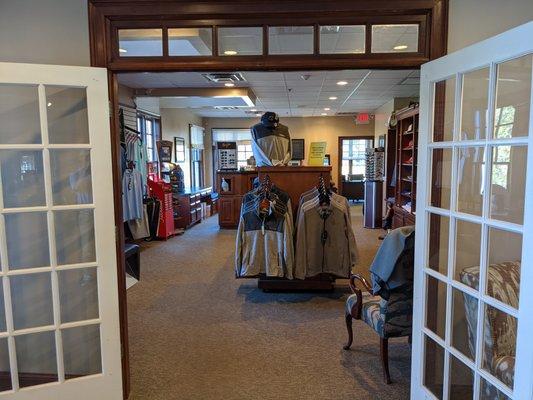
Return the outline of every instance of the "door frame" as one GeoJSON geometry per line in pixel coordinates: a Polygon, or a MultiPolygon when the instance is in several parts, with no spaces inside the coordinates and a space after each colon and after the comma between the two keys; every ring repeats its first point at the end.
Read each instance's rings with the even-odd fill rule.
{"type": "MultiPolygon", "coordinates": [[[[117,74],[121,72],[149,71],[154,72],[186,71],[205,72],[215,71],[228,72],[239,70],[269,71],[276,70],[334,70],[367,68],[374,69],[419,68],[422,63],[443,56],[447,50],[449,0],[408,0],[399,5],[396,0],[386,0],[378,2],[373,0],[325,2],[321,0],[275,0],[267,2],[259,0],[208,0],[200,2],[188,2],[161,0],[88,0],[88,7],[90,52],[91,66],[108,68],[113,171],[115,220],[118,283],[124,398],[129,396],[130,386],[129,348],[124,247],[124,229],[122,221],[122,206],[121,191],[118,84],[117,74]],[[367,23],[367,49],[370,38],[368,27],[371,22],[405,22],[411,18],[420,21],[425,20],[425,48],[425,53],[414,56],[405,54],[377,55],[366,57],[319,55],[318,36],[314,40],[314,54],[301,56],[235,57],[227,58],[219,57],[191,60],[191,57],[141,58],[137,57],[122,61],[115,59],[118,50],[114,40],[118,26],[140,27],[156,24],[167,27],[193,26],[209,24],[238,25],[254,23],[264,26],[263,33],[268,30],[268,25],[292,25],[299,20],[317,27],[319,23],[334,24],[367,23]]],[[[263,43],[264,49],[268,44],[267,38],[263,43]]],[[[168,45],[162,49],[168,54],[168,45]]]]}
{"type": "Polygon", "coordinates": [[[340,195],[342,195],[342,141],[345,140],[361,139],[364,140],[372,140],[373,146],[375,145],[375,136],[367,135],[363,136],[338,136],[338,145],[337,174],[338,190],[340,195]]]}
{"type": "MultiPolygon", "coordinates": [[[[450,319],[451,305],[450,306],[452,280],[449,275],[453,265],[448,263],[448,276],[444,276],[425,267],[429,243],[428,212],[453,217],[460,215],[456,212],[430,207],[431,191],[428,186],[431,181],[431,164],[430,148],[446,148],[459,146],[461,142],[457,141],[456,129],[460,122],[460,104],[455,103],[454,118],[454,140],[446,142],[433,142],[430,138],[433,117],[435,88],[433,83],[455,76],[456,80],[455,92],[457,101],[460,97],[461,82],[458,78],[464,73],[489,66],[491,77],[496,77],[496,64],[528,54],[533,53],[533,45],[526,39],[533,37],[533,21],[423,65],[421,71],[421,81],[418,172],[419,183],[417,187],[417,194],[419,211],[416,220],[416,228],[415,265],[412,358],[411,399],[431,399],[435,398],[423,384],[424,376],[424,335],[430,337],[447,352],[451,346],[424,326],[424,320],[426,313],[426,303],[425,299],[427,288],[426,275],[434,277],[447,284],[447,303],[446,318],[450,319]]],[[[529,400],[533,394],[533,383],[530,378],[533,373],[533,315],[531,311],[533,304],[533,269],[521,267],[520,275],[519,310],[514,310],[511,306],[500,305],[496,308],[506,308],[506,312],[515,314],[518,320],[513,400],[529,400]]],[[[524,222],[521,228],[518,224],[513,231],[523,232],[521,266],[530,266],[533,262],[533,249],[526,243],[533,243],[533,90],[530,103],[529,137],[516,137],[512,139],[500,139],[499,144],[524,144],[528,146],[527,171],[525,190],[524,222]]],[[[480,281],[480,288],[477,319],[478,323],[477,338],[479,347],[483,335],[481,326],[484,317],[479,310],[486,304],[494,307],[496,300],[488,299],[484,292],[484,283],[480,281]]],[[[491,134],[493,107],[496,89],[489,87],[489,122],[487,130],[491,134]]],[[[472,146],[488,144],[490,146],[496,141],[477,140],[465,144],[472,146]]],[[[508,230],[511,224],[505,222],[491,221],[491,226],[497,225],[508,230]]],[[[480,267],[480,276],[486,273],[483,260],[480,267]]],[[[454,192],[455,172],[452,172],[452,197],[454,192]]],[[[484,215],[481,219],[482,225],[490,221],[484,215]]],[[[447,378],[445,373],[443,384],[446,395],[447,378]]],[[[484,186],[486,193],[490,183],[488,178],[484,186]]],[[[490,167],[491,162],[489,157],[486,167],[490,167]]],[[[451,330],[447,321],[448,337],[451,330]]],[[[445,361],[443,370],[449,367],[445,361]]],[[[484,199],[486,208],[489,200],[484,199]]],[[[450,227],[450,236],[454,228],[450,227]]],[[[463,214],[462,218],[469,217],[463,214]]],[[[475,390],[478,384],[476,379],[475,390]]]]}

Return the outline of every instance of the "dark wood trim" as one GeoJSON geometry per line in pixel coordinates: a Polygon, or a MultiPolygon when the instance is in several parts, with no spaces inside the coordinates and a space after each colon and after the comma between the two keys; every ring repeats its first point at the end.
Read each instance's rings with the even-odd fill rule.
{"type": "Polygon", "coordinates": [[[445,54],[447,21],[448,0],[413,0],[351,1],[321,2],[317,1],[275,0],[268,2],[233,0],[190,2],[162,0],[156,1],[138,0],[126,1],[89,0],[89,10],[92,65],[106,67],[116,71],[211,71],[250,70],[287,70],[416,68],[427,61],[445,54]],[[164,40],[163,57],[120,57],[118,50],[117,33],[119,28],[162,28],[164,37],[168,37],[167,27],[197,27],[208,26],[213,27],[213,56],[168,56],[168,42],[164,40]],[[391,53],[371,54],[371,25],[381,23],[419,23],[419,51],[412,53],[391,53]],[[366,25],[366,54],[319,54],[320,25],[343,25],[347,24],[366,25]],[[227,57],[217,54],[218,47],[217,26],[252,26],[263,27],[263,54],[255,56],[237,56],[227,57]],[[268,55],[268,26],[314,26],[314,54],[304,55],[268,55]]]}
{"type": "Polygon", "coordinates": [[[110,71],[108,74],[109,90],[110,118],[110,125],[112,157],[112,171],[114,191],[114,210],[116,241],[117,272],[118,284],[119,310],[121,345],[122,379],[124,399],[128,398],[130,390],[129,344],[127,307],[126,286],[126,275],[124,245],[125,241],[122,201],[122,185],[120,163],[121,158],[120,153],[120,131],[118,113],[119,113],[118,94],[118,81],[115,74],[110,71]]]}
{"type": "Polygon", "coordinates": [[[368,140],[372,140],[374,146],[375,137],[370,135],[360,136],[355,135],[353,136],[338,136],[338,156],[337,165],[338,191],[341,196],[342,194],[342,141],[344,140],[359,139],[368,140]]]}

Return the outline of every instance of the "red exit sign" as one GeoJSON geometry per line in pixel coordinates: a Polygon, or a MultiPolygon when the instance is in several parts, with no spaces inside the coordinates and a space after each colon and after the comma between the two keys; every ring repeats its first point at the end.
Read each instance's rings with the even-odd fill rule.
{"type": "Polygon", "coordinates": [[[356,117],[356,124],[369,124],[370,120],[370,115],[367,113],[358,113],[356,117]]]}

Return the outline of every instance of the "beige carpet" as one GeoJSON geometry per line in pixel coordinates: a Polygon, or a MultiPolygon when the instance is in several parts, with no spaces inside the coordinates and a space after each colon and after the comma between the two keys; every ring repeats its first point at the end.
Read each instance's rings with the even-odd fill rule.
{"type": "MultiPolygon", "coordinates": [[[[235,280],[232,264],[235,230],[219,230],[216,216],[166,242],[156,242],[143,245],[141,281],[128,291],[132,400],[212,399],[237,400],[249,399],[274,400],[296,399],[319,400],[409,399],[410,351],[405,339],[392,341],[390,349],[392,385],[383,385],[379,355],[378,337],[360,321],[354,321],[355,340],[351,351],[341,350],[346,338],[343,307],[348,292],[345,281],[339,281],[335,292],[327,294],[305,293],[264,293],[257,289],[256,280],[235,280]]],[[[361,228],[361,216],[354,216],[354,223],[362,265],[370,262],[379,244],[377,237],[381,232],[361,228]]]]}

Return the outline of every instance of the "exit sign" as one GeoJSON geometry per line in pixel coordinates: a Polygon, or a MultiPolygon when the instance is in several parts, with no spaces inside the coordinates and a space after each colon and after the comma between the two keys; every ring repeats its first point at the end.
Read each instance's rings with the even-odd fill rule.
{"type": "Polygon", "coordinates": [[[367,113],[358,113],[356,117],[356,124],[369,124],[370,120],[370,115],[367,113]]]}

